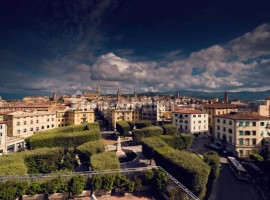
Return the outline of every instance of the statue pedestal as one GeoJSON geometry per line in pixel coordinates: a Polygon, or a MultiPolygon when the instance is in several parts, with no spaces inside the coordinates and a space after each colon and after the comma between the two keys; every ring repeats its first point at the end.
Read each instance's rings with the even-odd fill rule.
{"type": "Polygon", "coordinates": [[[117,140],[116,155],[120,158],[127,157],[125,153],[125,151],[124,153],[121,147],[121,142],[120,135],[117,140]]]}

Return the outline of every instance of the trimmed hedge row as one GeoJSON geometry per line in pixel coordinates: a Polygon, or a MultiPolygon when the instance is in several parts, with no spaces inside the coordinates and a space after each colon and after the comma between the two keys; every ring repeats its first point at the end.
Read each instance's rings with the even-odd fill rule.
{"type": "Polygon", "coordinates": [[[133,130],[133,140],[136,142],[140,142],[142,139],[143,138],[149,137],[162,135],[163,131],[164,130],[160,127],[158,126],[151,126],[153,127],[148,127],[140,129],[137,129],[133,130]]]}
{"type": "Polygon", "coordinates": [[[160,138],[165,141],[168,145],[176,149],[182,150],[185,149],[189,148],[191,145],[193,140],[193,136],[190,134],[178,134],[176,135],[161,135],[160,138]]]}
{"type": "Polygon", "coordinates": [[[166,135],[173,135],[177,134],[177,126],[173,124],[167,124],[163,125],[163,134],[166,135]]]}
{"type": "Polygon", "coordinates": [[[150,127],[151,125],[151,121],[145,120],[141,120],[136,122],[135,123],[136,129],[141,129],[146,127],[150,127]]]}
{"type": "Polygon", "coordinates": [[[143,154],[147,157],[151,157],[151,153],[155,160],[156,164],[161,166],[165,169],[170,173],[171,173],[188,188],[196,195],[201,199],[205,196],[206,190],[206,186],[208,181],[208,177],[210,172],[210,168],[207,164],[203,162],[203,160],[196,156],[192,154],[174,149],[168,145],[164,145],[163,141],[161,139],[159,140],[155,137],[151,138],[146,138],[142,139],[143,147],[143,154]],[[157,144],[154,143],[157,142],[157,144]]]}
{"type": "Polygon", "coordinates": [[[100,139],[100,132],[99,127],[97,123],[95,123],[91,124],[79,125],[79,128],[73,127],[68,130],[71,132],[67,132],[68,127],[63,127],[66,128],[64,133],[62,129],[60,132],[56,129],[55,129],[48,131],[41,132],[34,135],[25,139],[26,142],[29,149],[34,149],[46,147],[67,147],[78,146],[86,142],[100,139]],[[83,131],[79,132],[73,132],[73,130],[81,130],[83,127],[83,131]]]}
{"type": "Polygon", "coordinates": [[[203,154],[203,156],[205,161],[211,168],[210,176],[208,177],[214,180],[219,177],[220,171],[220,159],[218,153],[214,151],[210,151],[203,154]]]}
{"type": "Polygon", "coordinates": [[[105,147],[104,143],[100,140],[96,140],[98,141],[91,141],[83,144],[79,146],[78,146],[76,150],[78,154],[81,161],[87,163],[89,163],[90,159],[90,155],[91,156],[94,154],[101,153],[105,151],[105,147]]]}
{"type": "Polygon", "coordinates": [[[116,122],[116,128],[117,132],[121,133],[119,134],[125,136],[126,136],[128,135],[130,130],[130,126],[127,121],[120,121],[116,122]]]}
{"type": "Polygon", "coordinates": [[[24,162],[23,156],[20,155],[20,153],[14,153],[11,155],[4,155],[0,156],[0,176],[13,175],[23,175],[27,174],[27,168],[24,162]]]}
{"type": "Polygon", "coordinates": [[[120,163],[116,154],[114,153],[116,152],[102,152],[104,153],[95,154],[90,157],[90,163],[92,170],[96,170],[97,171],[102,170],[119,169],[120,169],[120,163]]]}

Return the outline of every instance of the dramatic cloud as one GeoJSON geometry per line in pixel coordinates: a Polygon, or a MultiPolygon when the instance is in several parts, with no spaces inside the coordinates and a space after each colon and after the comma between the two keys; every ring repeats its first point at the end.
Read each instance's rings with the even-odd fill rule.
{"type": "MultiPolygon", "coordinates": [[[[263,24],[251,32],[245,34],[233,40],[227,44],[221,45],[214,45],[208,48],[192,53],[186,58],[174,61],[160,62],[155,62],[151,61],[145,62],[132,62],[124,58],[118,57],[113,53],[109,53],[99,57],[95,63],[91,68],[91,80],[101,80],[105,82],[115,81],[122,85],[124,91],[128,92],[125,87],[126,83],[134,85],[134,88],[140,88],[141,91],[179,90],[189,89],[218,91],[223,90],[240,90],[243,88],[250,90],[256,90],[254,88],[265,86],[266,88],[270,81],[267,76],[270,71],[269,59],[263,59],[261,57],[270,56],[270,47],[268,47],[270,43],[270,25],[263,24]]],[[[179,51],[168,53],[173,55],[181,53],[179,51]]]]}

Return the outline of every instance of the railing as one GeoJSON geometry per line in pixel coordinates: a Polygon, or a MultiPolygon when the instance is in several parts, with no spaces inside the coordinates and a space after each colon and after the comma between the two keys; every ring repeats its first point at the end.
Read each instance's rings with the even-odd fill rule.
{"type": "Polygon", "coordinates": [[[17,180],[27,180],[31,181],[43,179],[49,179],[61,176],[62,177],[71,177],[77,175],[83,175],[87,177],[91,177],[92,175],[99,174],[104,174],[123,173],[127,173],[140,172],[149,169],[156,168],[164,170],[164,171],[171,180],[178,186],[193,200],[198,200],[200,199],[196,196],[181,183],[165,170],[161,167],[160,166],[157,166],[153,167],[146,167],[134,168],[130,168],[115,170],[92,171],[73,172],[67,173],[59,173],[43,174],[39,174],[19,175],[0,176],[0,181],[17,180]]]}

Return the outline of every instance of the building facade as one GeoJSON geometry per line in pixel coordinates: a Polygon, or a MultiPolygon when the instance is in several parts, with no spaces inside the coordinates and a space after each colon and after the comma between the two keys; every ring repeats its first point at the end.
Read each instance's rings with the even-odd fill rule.
{"type": "Polygon", "coordinates": [[[32,113],[25,112],[21,112],[17,111],[17,112],[10,113],[6,115],[7,127],[7,135],[10,137],[14,137],[16,136],[25,138],[32,135],[36,132],[55,128],[56,116],[55,112],[30,112],[32,113]]]}
{"type": "Polygon", "coordinates": [[[119,121],[132,121],[132,115],[133,111],[131,110],[112,110],[112,122],[113,130],[115,130],[116,126],[116,122],[119,121]]]}
{"type": "Polygon", "coordinates": [[[214,125],[214,116],[216,116],[226,114],[232,112],[237,112],[238,110],[238,109],[237,105],[225,103],[219,103],[215,104],[207,104],[203,106],[203,109],[207,112],[208,116],[208,120],[209,128],[210,133],[213,133],[214,125]]]}
{"type": "Polygon", "coordinates": [[[206,136],[207,137],[209,132],[208,131],[208,116],[207,112],[198,110],[180,110],[176,111],[173,111],[172,116],[172,124],[176,125],[178,128],[179,132],[187,133],[192,134],[196,137],[202,137],[206,136]]]}
{"type": "Polygon", "coordinates": [[[262,116],[256,114],[240,112],[232,112],[232,113],[221,115],[215,117],[215,124],[214,131],[215,141],[221,144],[222,148],[230,152],[235,156],[242,157],[247,157],[253,153],[260,153],[262,146],[262,139],[270,136],[270,118],[262,116]]]}

